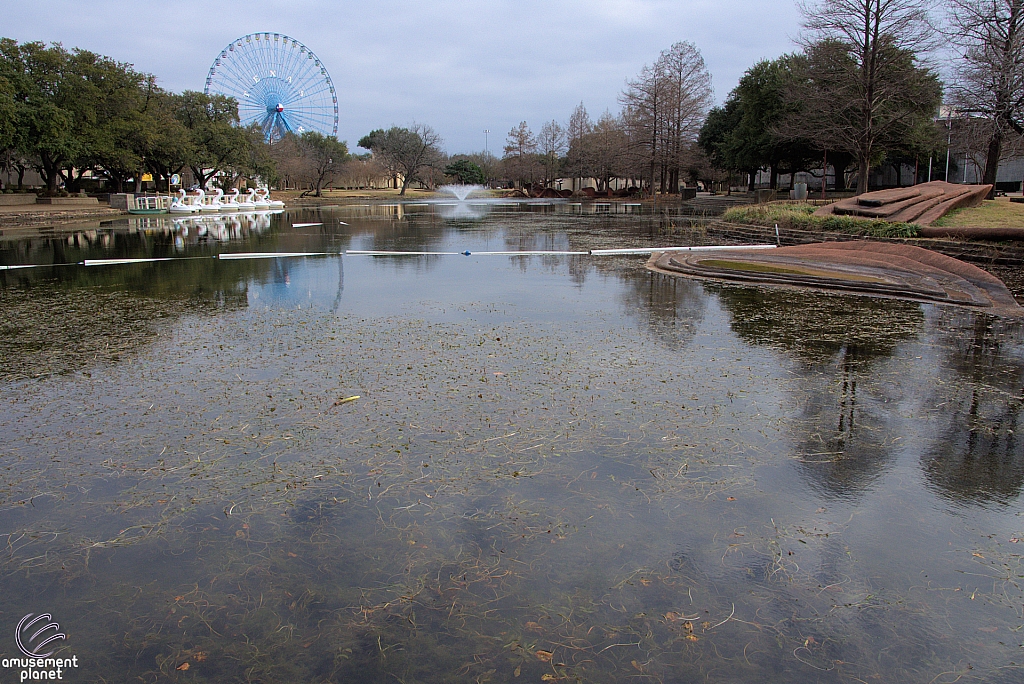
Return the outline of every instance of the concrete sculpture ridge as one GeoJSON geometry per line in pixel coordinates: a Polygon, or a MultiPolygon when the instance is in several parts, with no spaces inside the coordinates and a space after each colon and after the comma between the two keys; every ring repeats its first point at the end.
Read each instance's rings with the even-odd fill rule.
{"type": "Polygon", "coordinates": [[[996,315],[1017,317],[1024,313],[1002,281],[982,269],[953,258],[917,246],[861,241],[801,245],[766,251],[731,252],[727,255],[695,252],[681,253],[664,252],[652,255],[647,265],[649,269],[666,274],[766,285],[818,289],[956,305],[985,310],[996,315]]]}
{"type": "Polygon", "coordinates": [[[871,192],[821,207],[815,212],[815,216],[846,215],[896,222],[914,223],[924,226],[928,226],[954,209],[976,206],[982,202],[992,189],[992,185],[959,185],[937,180],[911,187],[871,192]]]}

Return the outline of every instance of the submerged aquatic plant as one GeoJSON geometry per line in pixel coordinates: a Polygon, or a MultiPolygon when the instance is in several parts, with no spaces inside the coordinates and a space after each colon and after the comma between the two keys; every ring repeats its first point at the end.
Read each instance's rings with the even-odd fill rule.
{"type": "MultiPolygon", "coordinates": [[[[4,386],[0,518],[4,525],[0,608],[12,616],[45,609],[60,616],[71,645],[98,678],[152,681],[373,682],[595,681],[775,678],[801,682],[1015,676],[1021,594],[1014,513],[1020,450],[1012,437],[1024,375],[1019,330],[983,316],[905,302],[700,284],[646,272],[640,259],[520,258],[482,262],[346,262],[346,285],[359,294],[335,311],[303,301],[261,305],[283,278],[219,308],[179,309],[117,355],[77,360],[37,381],[11,376],[4,386]],[[423,286],[433,278],[459,286],[436,295],[423,286]]],[[[619,223],[555,217],[553,237],[531,233],[529,224],[502,216],[477,237],[510,245],[623,244],[619,223]]],[[[294,282],[316,283],[315,264],[293,271],[294,282]]],[[[659,239],[647,226],[628,238],[638,245],[659,239]]]]}

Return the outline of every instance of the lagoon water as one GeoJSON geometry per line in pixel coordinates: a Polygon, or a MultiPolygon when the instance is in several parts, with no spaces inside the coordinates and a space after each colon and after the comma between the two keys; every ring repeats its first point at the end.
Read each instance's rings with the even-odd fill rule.
{"type": "Polygon", "coordinates": [[[888,300],[718,285],[649,273],[641,256],[360,256],[224,261],[208,258],[218,252],[586,250],[704,240],[700,230],[631,207],[473,203],[345,206],[298,210],[244,224],[125,220],[37,238],[0,238],[0,264],[68,264],[88,258],[175,257],[173,261],[113,266],[61,266],[0,272],[0,654],[16,658],[15,626],[28,613],[50,613],[66,635],[54,656],[77,656],[79,681],[284,682],[690,682],[1020,681],[1024,664],[1024,434],[1024,346],[1018,324],[959,309],[888,300]]]}

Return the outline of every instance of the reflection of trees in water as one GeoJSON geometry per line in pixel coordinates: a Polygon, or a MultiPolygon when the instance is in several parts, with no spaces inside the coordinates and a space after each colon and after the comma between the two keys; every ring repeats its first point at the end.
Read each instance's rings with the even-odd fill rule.
{"type": "Polygon", "coordinates": [[[1017,435],[1024,399],[1020,396],[1024,385],[1024,349],[1019,341],[1024,328],[1020,322],[1003,320],[969,312],[944,310],[939,320],[944,349],[948,350],[945,363],[955,374],[955,380],[937,388],[927,405],[940,406],[947,425],[923,459],[922,466],[929,483],[943,495],[955,501],[980,502],[1008,502],[1018,496],[1024,483],[1024,443],[1017,435]]]}
{"type": "Polygon", "coordinates": [[[90,229],[57,236],[42,236],[10,240],[0,243],[4,264],[59,264],[76,263],[86,259],[123,258],[159,258],[176,256],[174,245],[174,233],[147,233],[140,231],[129,232],[106,229],[90,229]]]}
{"type": "Polygon", "coordinates": [[[62,279],[53,278],[49,269],[2,272],[0,276],[0,381],[70,372],[101,362],[111,362],[153,340],[161,323],[188,314],[245,307],[247,303],[247,282],[266,273],[270,265],[262,260],[225,262],[207,259],[163,263],[86,268],[77,266],[53,271],[62,279]]]}
{"type": "Polygon", "coordinates": [[[752,344],[782,349],[794,355],[801,363],[793,367],[800,375],[791,392],[802,408],[793,423],[800,471],[825,497],[846,497],[864,491],[894,457],[887,435],[888,403],[897,399],[886,396],[878,378],[878,362],[891,356],[900,343],[917,338],[925,320],[920,304],[884,299],[838,296],[815,292],[712,286],[731,318],[732,330],[742,339],[752,344]]]}
{"type": "Polygon", "coordinates": [[[622,297],[625,310],[653,333],[657,339],[672,349],[680,348],[692,341],[706,308],[706,300],[702,284],[690,279],[664,275],[643,269],[623,269],[617,273],[625,284],[622,297]]]}
{"type": "MultiPolygon", "coordinates": [[[[504,250],[509,251],[571,251],[568,236],[563,232],[547,231],[535,232],[507,230],[503,236],[504,250]]],[[[543,269],[550,273],[560,272],[567,263],[568,271],[574,284],[581,286],[586,280],[589,258],[584,258],[580,255],[565,255],[513,257],[520,271],[525,273],[531,264],[540,264],[543,269]]]]}
{"type": "Polygon", "coordinates": [[[871,361],[877,358],[856,345],[838,350],[833,362],[807,365],[793,393],[797,399],[802,399],[802,408],[793,422],[799,471],[824,497],[835,498],[854,496],[865,490],[884,470],[894,458],[888,434],[886,403],[897,398],[880,396],[880,388],[871,382],[871,361]]]}
{"type": "MultiPolygon", "coordinates": [[[[352,221],[355,232],[369,240],[369,244],[359,248],[380,251],[403,251],[416,252],[451,251],[442,249],[450,233],[446,230],[444,221],[439,217],[431,213],[407,213],[382,221],[352,221]]],[[[394,258],[375,259],[375,267],[384,266],[398,272],[408,271],[421,272],[429,272],[436,268],[443,259],[452,257],[428,256],[411,256],[394,258]]]]}
{"type": "Polygon", "coordinates": [[[901,300],[835,295],[822,292],[713,285],[708,288],[717,294],[723,306],[730,313],[732,330],[742,339],[752,344],[780,348],[793,353],[800,360],[812,363],[826,361],[842,349],[856,349],[857,363],[867,363],[876,358],[890,356],[899,343],[915,339],[923,328],[924,317],[920,304],[901,300]]]}
{"type": "MultiPolygon", "coordinates": [[[[231,244],[243,244],[249,251],[310,251],[307,239],[292,232],[281,233],[279,221],[272,223],[269,216],[242,218],[247,221],[245,230],[236,229],[239,219],[235,216],[209,216],[201,218],[174,219],[156,217],[143,224],[137,218],[105,222],[98,226],[51,235],[0,239],[0,264],[75,264],[88,259],[160,258],[207,257],[223,250],[226,242],[213,236],[217,234],[229,235],[231,244]]],[[[18,271],[24,281],[41,272],[46,280],[59,279],[71,282],[81,282],[81,275],[76,268],[64,268],[50,272],[34,270],[18,271]]],[[[325,231],[317,236],[317,249],[331,238],[325,231]]]]}

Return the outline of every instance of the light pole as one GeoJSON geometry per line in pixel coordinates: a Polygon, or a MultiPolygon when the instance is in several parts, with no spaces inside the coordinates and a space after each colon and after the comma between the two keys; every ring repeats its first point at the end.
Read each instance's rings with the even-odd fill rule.
{"type": "Polygon", "coordinates": [[[949,183],[948,173],[949,175],[950,159],[951,135],[951,124],[952,110],[951,108],[947,110],[947,124],[948,128],[947,145],[947,153],[945,175],[944,181],[949,183]]]}
{"type": "Polygon", "coordinates": [[[488,143],[488,137],[489,131],[488,129],[484,129],[485,139],[485,155],[489,154],[488,143]]]}

